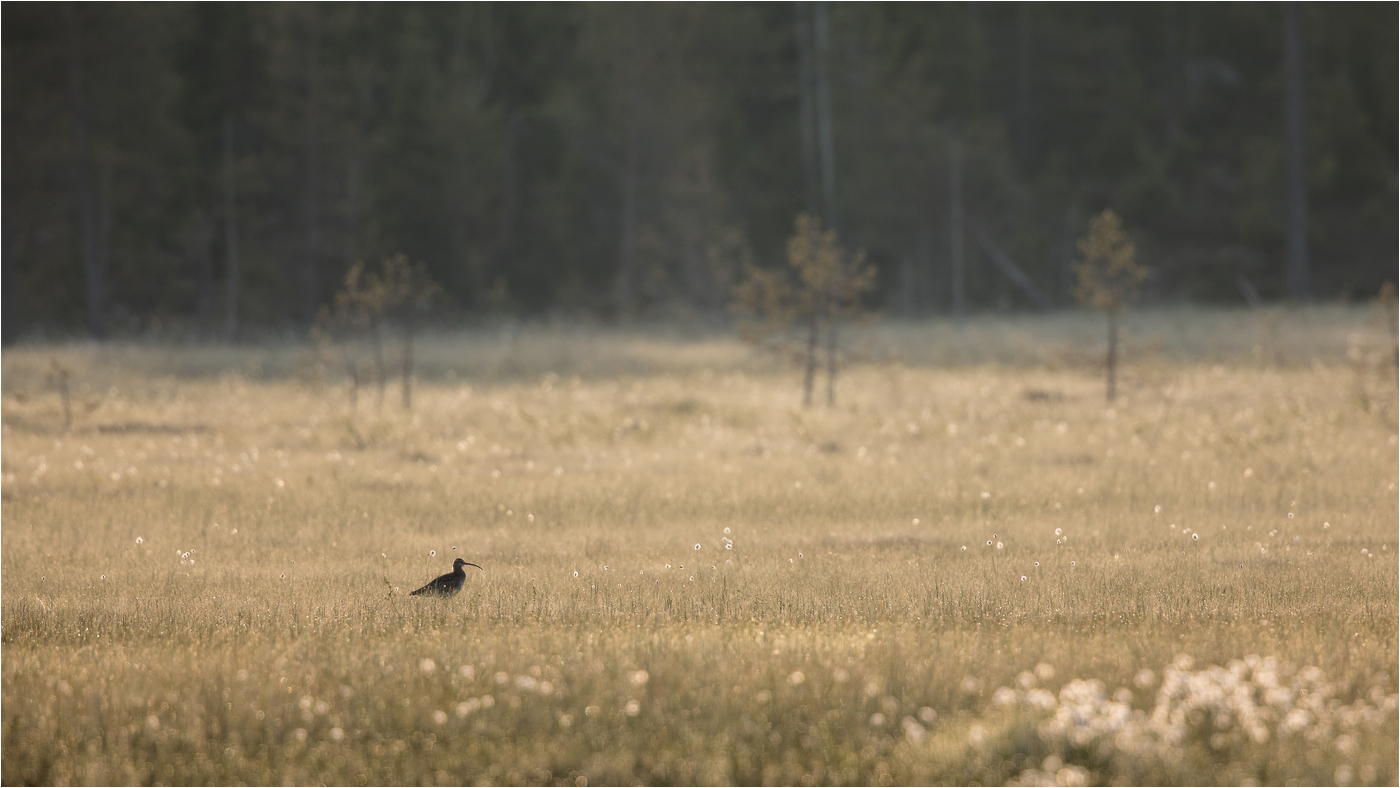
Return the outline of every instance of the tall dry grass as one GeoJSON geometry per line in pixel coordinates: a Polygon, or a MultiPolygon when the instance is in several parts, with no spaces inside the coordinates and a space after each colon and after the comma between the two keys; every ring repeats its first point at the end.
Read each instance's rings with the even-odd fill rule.
{"type": "Polygon", "coordinates": [[[1397,454],[1393,379],[1380,361],[1386,340],[1359,309],[1290,313],[1159,312],[1130,319],[1121,398],[1106,410],[1093,362],[1099,328],[1092,316],[881,326],[855,341],[865,359],[844,378],[838,409],[800,409],[797,376],[724,337],[543,327],[433,336],[419,350],[424,366],[412,414],[365,404],[351,414],[343,381],[299,347],[192,348],[150,345],[15,348],[3,356],[3,601],[3,780],[7,783],[930,783],[935,782],[1396,783],[1397,454]],[[460,555],[485,566],[452,601],[406,597],[460,555]],[[65,435],[58,396],[43,378],[51,356],[73,370],[74,432],[65,435]]]}

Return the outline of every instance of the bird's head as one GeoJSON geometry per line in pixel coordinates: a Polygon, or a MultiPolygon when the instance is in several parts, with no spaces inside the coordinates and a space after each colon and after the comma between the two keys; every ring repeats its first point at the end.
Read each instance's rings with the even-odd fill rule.
{"type": "Polygon", "coordinates": [[[465,566],[472,566],[481,570],[480,566],[466,561],[459,557],[454,560],[453,567],[454,571],[460,570],[465,566]]]}

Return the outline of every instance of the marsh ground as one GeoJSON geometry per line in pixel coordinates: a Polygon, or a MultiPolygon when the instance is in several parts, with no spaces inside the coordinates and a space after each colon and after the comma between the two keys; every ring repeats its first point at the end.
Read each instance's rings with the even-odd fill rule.
{"type": "Polygon", "coordinates": [[[800,408],[797,374],[725,337],[543,326],[439,335],[423,341],[413,411],[400,411],[395,383],[381,409],[370,386],[352,413],[346,383],[302,346],[188,347],[157,343],[10,348],[3,355],[3,779],[5,783],[553,783],[1397,783],[1397,429],[1387,339],[1364,308],[1292,312],[1161,311],[1132,316],[1121,397],[1108,407],[1093,363],[1102,328],[1094,315],[880,325],[854,338],[863,359],[840,381],[838,407],[800,408]],[[452,601],[405,596],[461,555],[485,566],[452,601]],[[65,432],[50,359],[71,370],[73,428],[65,432]]]}

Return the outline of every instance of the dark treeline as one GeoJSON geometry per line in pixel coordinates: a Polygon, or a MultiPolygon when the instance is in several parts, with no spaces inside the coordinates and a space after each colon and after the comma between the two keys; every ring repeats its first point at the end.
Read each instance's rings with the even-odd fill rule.
{"type": "Polygon", "coordinates": [[[1150,272],[1145,295],[1158,300],[1244,301],[1360,297],[1395,275],[1397,247],[1397,6],[1393,4],[559,4],[4,4],[3,9],[3,335],[84,329],[96,336],[168,326],[210,337],[309,324],[352,265],[401,252],[426,265],[458,315],[558,313],[624,319],[662,314],[721,315],[746,264],[779,266],[797,213],[815,213],[880,270],[871,303],[904,315],[998,308],[1046,308],[1069,303],[1074,245],[1092,216],[1109,206],[1122,216],[1150,272]]]}

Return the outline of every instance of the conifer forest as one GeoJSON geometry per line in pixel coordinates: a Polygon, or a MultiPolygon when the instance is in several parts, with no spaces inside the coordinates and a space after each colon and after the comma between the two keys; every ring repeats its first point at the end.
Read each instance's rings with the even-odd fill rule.
{"type": "Polygon", "coordinates": [[[863,297],[868,307],[910,317],[967,312],[1045,310],[1072,303],[1075,242],[1105,207],[1121,216],[1148,271],[1144,302],[1225,304],[1362,300],[1394,276],[1397,246],[1397,6],[1384,3],[807,4],[463,4],[15,3],[3,7],[3,337],[156,334],[233,339],[308,328],[354,265],[404,254],[444,289],[435,313],[452,322],[511,316],[720,319],[746,267],[778,268],[797,213],[819,216],[848,249],[864,251],[879,278],[863,297]]]}

